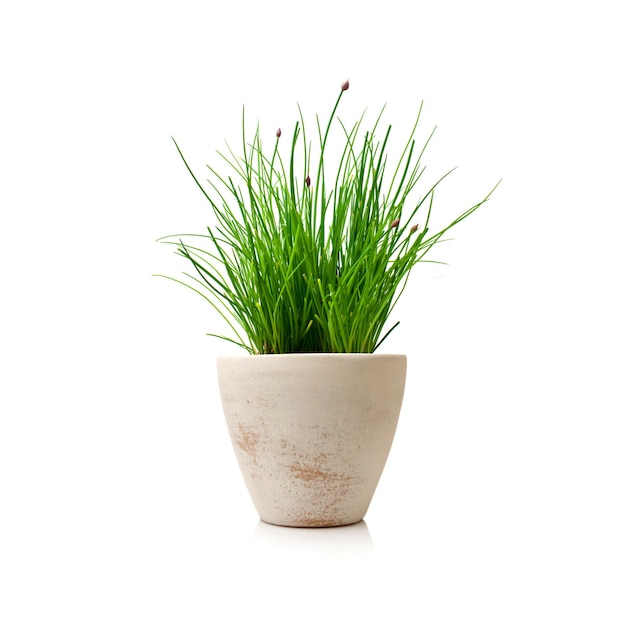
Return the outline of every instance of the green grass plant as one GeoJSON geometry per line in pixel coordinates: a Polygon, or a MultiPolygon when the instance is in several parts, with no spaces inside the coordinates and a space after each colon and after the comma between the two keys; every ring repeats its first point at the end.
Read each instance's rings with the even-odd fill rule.
{"type": "Polygon", "coordinates": [[[208,165],[210,178],[202,184],[175,143],[185,166],[211,206],[214,222],[202,234],[174,235],[159,240],[176,247],[176,252],[190,263],[184,279],[173,279],[200,294],[220,313],[232,331],[231,336],[212,334],[241,346],[251,354],[269,354],[306,352],[373,353],[399,322],[388,328],[389,317],[405,288],[412,268],[453,228],[488,200],[495,188],[442,229],[431,232],[429,228],[436,189],[451,172],[428,184],[419,199],[412,199],[426,169],[421,160],[433,134],[418,145],[416,137],[422,106],[399,157],[393,163],[387,158],[391,126],[379,132],[382,110],[371,129],[362,133],[363,117],[348,127],[337,116],[338,107],[350,84],[344,82],[327,122],[323,126],[317,116],[314,142],[307,137],[302,110],[285,149],[285,138],[279,129],[268,151],[263,146],[259,125],[250,141],[246,136],[245,115],[242,124],[242,153],[238,155],[230,148],[220,156],[226,165],[224,173],[208,165]],[[334,167],[330,166],[329,142],[332,130],[341,136],[334,167]]]}

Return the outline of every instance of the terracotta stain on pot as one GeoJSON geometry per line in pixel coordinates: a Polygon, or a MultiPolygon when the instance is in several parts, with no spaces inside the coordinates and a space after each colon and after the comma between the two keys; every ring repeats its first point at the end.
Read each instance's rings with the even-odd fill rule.
{"type": "MultiPolygon", "coordinates": [[[[335,507],[346,497],[354,483],[354,478],[348,474],[332,471],[326,468],[320,462],[314,463],[295,463],[289,466],[289,470],[294,479],[301,483],[319,507],[316,515],[321,515],[320,519],[328,519],[333,515],[335,507]]],[[[323,458],[327,455],[319,455],[323,458]]]]}
{"type": "Polygon", "coordinates": [[[296,508],[288,516],[289,520],[288,525],[299,527],[331,527],[355,522],[350,518],[346,518],[343,510],[346,500],[350,500],[352,492],[359,487],[360,480],[350,472],[341,470],[350,468],[349,463],[337,466],[334,454],[322,453],[313,454],[308,453],[294,455],[286,466],[295,489],[302,495],[301,506],[296,508]]]}
{"type": "Polygon", "coordinates": [[[309,481],[317,480],[332,481],[337,479],[337,477],[331,473],[327,472],[315,467],[305,467],[299,464],[293,464],[288,467],[294,477],[308,482],[309,481]]]}
{"type": "Polygon", "coordinates": [[[239,424],[236,431],[233,436],[235,445],[245,452],[252,456],[256,456],[256,448],[259,441],[259,437],[258,433],[247,429],[243,424],[239,424]]]}
{"type": "Polygon", "coordinates": [[[324,487],[337,491],[353,482],[352,476],[334,471],[328,469],[328,455],[324,453],[320,453],[315,455],[300,455],[301,460],[295,461],[288,466],[289,471],[294,478],[299,479],[308,483],[323,483],[324,487]]]}

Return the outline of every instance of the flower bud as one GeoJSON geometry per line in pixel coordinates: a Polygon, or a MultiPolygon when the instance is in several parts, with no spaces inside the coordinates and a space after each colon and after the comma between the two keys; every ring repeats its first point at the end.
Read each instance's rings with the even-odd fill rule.
{"type": "Polygon", "coordinates": [[[305,182],[308,188],[311,184],[311,180],[309,175],[308,174],[305,180],[305,182]]]}
{"type": "Polygon", "coordinates": [[[276,132],[276,137],[279,138],[281,137],[282,132],[280,128],[278,128],[276,132]]]}
{"type": "Polygon", "coordinates": [[[419,226],[419,224],[416,224],[411,227],[410,232],[411,234],[416,232],[418,230],[419,226]]]}
{"type": "Polygon", "coordinates": [[[398,218],[391,223],[390,228],[397,228],[400,222],[400,219],[398,218]]]}
{"type": "Polygon", "coordinates": [[[342,91],[347,91],[349,88],[349,80],[346,80],[341,86],[342,91]]]}

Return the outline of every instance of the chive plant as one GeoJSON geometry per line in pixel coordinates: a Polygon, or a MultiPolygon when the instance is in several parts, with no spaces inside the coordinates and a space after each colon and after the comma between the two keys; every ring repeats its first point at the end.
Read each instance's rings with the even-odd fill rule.
{"type": "Polygon", "coordinates": [[[243,151],[239,157],[228,147],[228,154],[219,154],[226,164],[225,174],[208,165],[210,176],[205,186],[198,180],[175,140],[175,145],[187,169],[213,209],[214,223],[202,234],[169,236],[160,240],[177,247],[176,252],[190,263],[184,280],[171,278],[201,294],[223,317],[232,331],[232,336],[209,334],[235,343],[254,355],[305,352],[373,353],[399,322],[386,329],[391,312],[405,288],[411,269],[455,226],[487,201],[493,191],[442,229],[431,233],[429,226],[436,189],[450,171],[426,188],[423,196],[412,202],[409,197],[424,173],[422,157],[433,133],[419,146],[415,138],[422,106],[399,158],[390,166],[387,151],[392,126],[378,134],[382,111],[371,130],[361,133],[363,116],[351,126],[345,126],[336,113],[349,84],[344,82],[325,126],[316,118],[315,152],[307,137],[302,110],[284,155],[282,130],[277,130],[270,151],[263,148],[259,126],[249,142],[243,118],[243,151]],[[327,166],[331,130],[337,130],[342,137],[334,168],[327,166]]]}

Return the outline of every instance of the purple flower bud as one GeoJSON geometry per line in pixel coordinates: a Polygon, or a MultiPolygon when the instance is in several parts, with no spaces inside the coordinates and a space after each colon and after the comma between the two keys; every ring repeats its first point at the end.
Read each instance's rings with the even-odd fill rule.
{"type": "Polygon", "coordinates": [[[344,91],[348,90],[350,85],[349,84],[349,80],[346,80],[341,86],[342,91],[344,91]]]}
{"type": "Polygon", "coordinates": [[[410,232],[411,234],[416,232],[418,230],[419,226],[419,224],[416,224],[411,227],[410,232]]]}
{"type": "Polygon", "coordinates": [[[398,218],[391,223],[390,228],[397,228],[400,223],[400,219],[398,218]]]}
{"type": "Polygon", "coordinates": [[[282,132],[280,128],[278,128],[276,132],[276,137],[279,138],[281,137],[282,132]]]}
{"type": "Polygon", "coordinates": [[[308,174],[305,180],[307,187],[310,187],[311,184],[311,180],[309,175],[308,174]]]}

